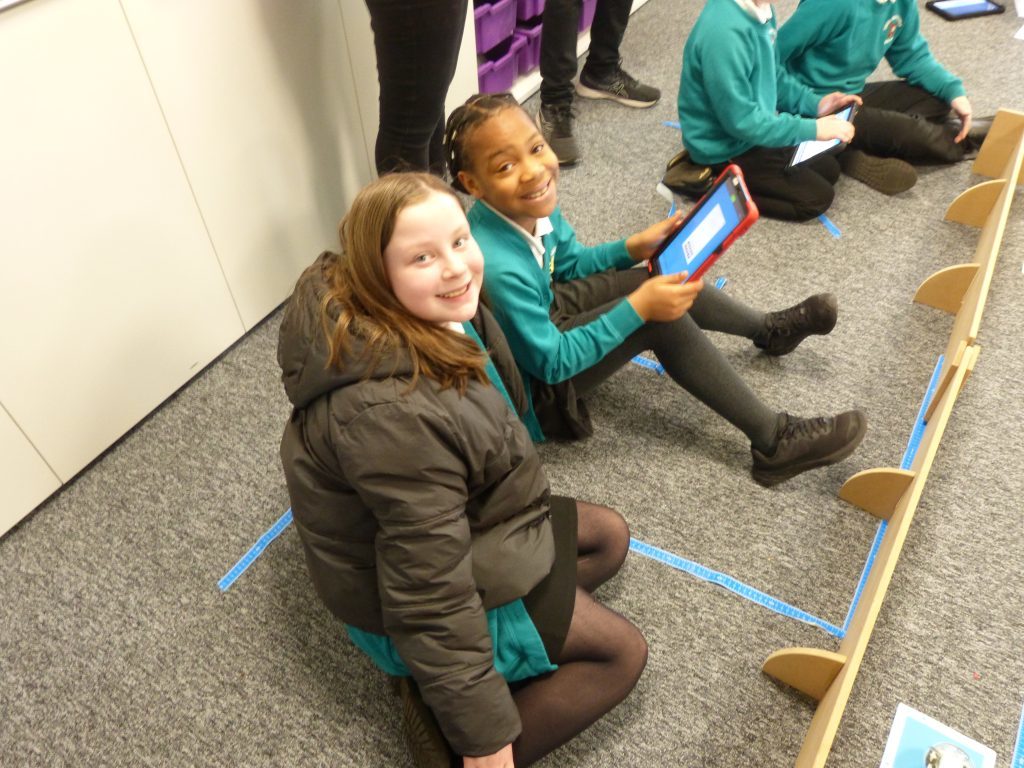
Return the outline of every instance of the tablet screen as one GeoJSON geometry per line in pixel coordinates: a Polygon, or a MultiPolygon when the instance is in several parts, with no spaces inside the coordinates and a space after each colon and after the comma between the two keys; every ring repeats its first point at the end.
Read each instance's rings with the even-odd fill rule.
{"type": "MultiPolygon", "coordinates": [[[[841,142],[837,139],[823,141],[811,140],[802,142],[798,145],[790,165],[795,165],[838,146],[841,142]]],[[[850,105],[834,114],[840,118],[849,121],[854,107],[850,105]]],[[[954,3],[957,0],[949,0],[954,3]]],[[[973,3],[976,0],[968,0],[973,3]]]]}
{"type": "Polygon", "coordinates": [[[998,9],[999,6],[988,0],[937,0],[933,5],[937,9],[942,11],[951,16],[970,15],[981,13],[998,9]]]}
{"type": "Polygon", "coordinates": [[[661,274],[673,274],[685,271],[692,275],[715,250],[719,247],[742,220],[744,206],[735,187],[735,178],[719,185],[701,207],[700,211],[675,235],[658,257],[661,274]]]}

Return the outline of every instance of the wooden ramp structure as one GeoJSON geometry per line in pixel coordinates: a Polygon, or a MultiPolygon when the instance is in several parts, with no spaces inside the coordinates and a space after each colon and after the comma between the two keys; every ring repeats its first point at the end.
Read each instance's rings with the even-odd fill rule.
{"type": "Polygon", "coordinates": [[[977,360],[979,349],[975,344],[986,299],[1024,158],[1024,113],[1000,109],[972,169],[976,173],[994,178],[968,189],[949,205],[945,219],[982,229],[972,261],[939,270],[921,284],[913,300],[955,315],[935,391],[924,414],[926,425],[910,469],[877,468],[864,471],[849,478],[839,492],[841,498],[888,523],[873,565],[838,652],[809,648],[784,648],[770,655],[762,667],[766,674],[814,699],[818,704],[795,764],[797,768],[821,768],[825,764],[898,559],[953,407],[977,360]]]}

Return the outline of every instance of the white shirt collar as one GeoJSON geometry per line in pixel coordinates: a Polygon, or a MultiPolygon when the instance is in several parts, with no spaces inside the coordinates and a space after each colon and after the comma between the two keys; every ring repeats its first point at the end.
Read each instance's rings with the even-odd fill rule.
{"type": "Polygon", "coordinates": [[[536,220],[535,233],[530,233],[521,226],[481,199],[479,202],[484,205],[496,215],[510,225],[521,236],[526,240],[539,266],[543,269],[543,261],[545,250],[542,237],[553,232],[553,226],[549,217],[543,217],[536,220]]]}
{"type": "Polygon", "coordinates": [[[758,5],[752,0],[735,0],[735,2],[749,14],[753,16],[761,23],[767,23],[772,17],[773,13],[771,4],[767,4],[763,6],[758,5]]]}

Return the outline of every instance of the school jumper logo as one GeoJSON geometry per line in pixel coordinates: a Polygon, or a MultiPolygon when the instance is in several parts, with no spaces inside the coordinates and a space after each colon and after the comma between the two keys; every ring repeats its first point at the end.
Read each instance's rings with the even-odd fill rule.
{"type": "Polygon", "coordinates": [[[892,43],[903,24],[902,18],[898,13],[889,19],[885,24],[883,28],[886,35],[884,42],[884,45],[888,45],[892,43]]]}

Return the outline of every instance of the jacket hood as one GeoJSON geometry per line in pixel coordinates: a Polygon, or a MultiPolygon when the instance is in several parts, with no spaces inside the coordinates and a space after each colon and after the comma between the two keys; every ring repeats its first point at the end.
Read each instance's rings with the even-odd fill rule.
{"type": "Polygon", "coordinates": [[[324,273],[335,261],[343,257],[331,252],[323,252],[301,275],[291,296],[286,305],[280,329],[277,354],[285,390],[290,401],[297,408],[301,408],[328,392],[357,383],[367,378],[387,378],[412,374],[412,366],[408,355],[402,350],[383,356],[372,374],[366,375],[371,358],[364,355],[365,345],[359,336],[352,337],[340,366],[327,367],[328,349],[320,314],[321,302],[329,287],[324,273]]]}

